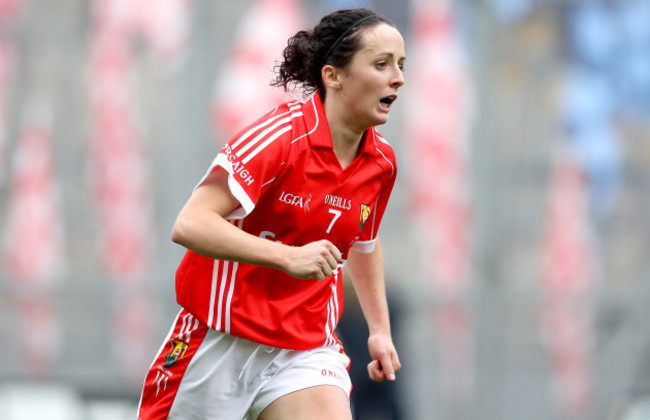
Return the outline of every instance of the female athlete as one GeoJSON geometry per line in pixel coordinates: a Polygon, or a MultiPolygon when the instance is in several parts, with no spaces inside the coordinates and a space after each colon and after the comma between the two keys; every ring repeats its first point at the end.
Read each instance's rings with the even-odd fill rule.
{"type": "Polygon", "coordinates": [[[343,309],[342,267],[348,269],[369,328],[368,348],[372,360],[368,365],[368,373],[374,381],[393,380],[401,367],[391,334],[385,292],[382,256],[377,232],[397,174],[393,150],[374,127],[384,123],[404,81],[402,72],[405,59],[403,38],[393,25],[369,9],[340,10],[323,17],[313,29],[301,31],[289,39],[274,85],[286,88],[302,86],[306,99],[282,104],[240,131],[223,147],[181,211],[172,229],[172,240],[188,249],[176,273],[176,295],[182,308],[147,375],[139,407],[139,419],[351,419],[349,362],[334,331],[343,309]]]}

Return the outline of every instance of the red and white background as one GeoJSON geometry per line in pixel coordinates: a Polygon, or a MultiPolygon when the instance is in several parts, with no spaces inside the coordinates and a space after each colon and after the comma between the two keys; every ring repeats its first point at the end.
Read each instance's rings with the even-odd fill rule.
{"type": "MultiPolygon", "coordinates": [[[[7,106],[8,94],[18,77],[18,61],[23,58],[19,55],[15,39],[0,34],[0,169],[0,186],[6,182],[8,194],[5,208],[6,214],[2,231],[2,264],[10,276],[15,296],[10,306],[15,309],[13,316],[19,333],[16,339],[20,356],[19,362],[29,376],[36,378],[45,377],[62,350],[61,325],[57,304],[53,298],[65,273],[65,242],[60,192],[56,177],[54,146],[51,130],[51,105],[43,98],[36,96],[29,98],[19,112],[19,123],[11,155],[7,151],[9,130],[7,106]]],[[[19,17],[25,2],[14,0],[0,2],[0,24],[7,26],[19,17]]]]}
{"type": "Polygon", "coordinates": [[[393,202],[381,231],[386,248],[401,247],[417,234],[417,248],[398,251],[418,257],[418,271],[398,260],[388,263],[390,288],[427,302],[403,302],[403,327],[413,338],[431,334],[434,346],[415,348],[421,341],[399,342],[404,369],[397,385],[407,408],[432,407],[444,418],[539,419],[550,413],[563,419],[589,419],[649,395],[647,317],[647,191],[650,187],[647,116],[647,52],[650,34],[639,10],[650,10],[650,0],[577,2],[582,13],[571,15],[569,3],[495,0],[456,2],[451,0],[365,1],[248,0],[244,1],[150,0],[0,0],[0,332],[9,344],[0,371],[0,395],[5,379],[63,380],[108,396],[136,392],[175,312],[173,272],[181,252],[168,239],[172,221],[221,144],[244,125],[284,100],[300,97],[268,86],[287,37],[315,21],[327,8],[364,3],[400,16],[407,49],[406,82],[388,125],[381,128],[397,151],[400,169],[393,202]],[[627,71],[603,78],[583,70],[570,100],[581,112],[552,104],[564,81],[570,32],[586,36],[588,53],[642,54],[634,59],[606,60],[607,66],[628,65],[627,71]],[[637,99],[632,117],[608,101],[624,101],[606,83],[617,82],[625,95],[637,99]],[[577,150],[547,153],[556,143],[578,145],[577,150]],[[575,31],[557,31],[563,18],[575,31]],[[407,358],[420,353],[422,366],[407,358]],[[92,333],[93,340],[70,339],[92,333]]]}
{"type": "Polygon", "coordinates": [[[3,262],[11,275],[16,289],[19,325],[19,341],[21,361],[29,374],[38,377],[45,375],[61,350],[61,330],[56,303],[53,296],[64,273],[65,258],[63,224],[60,198],[55,174],[54,149],[47,112],[41,107],[40,111],[26,110],[20,134],[12,159],[11,181],[5,230],[3,262]]]}
{"type": "Polygon", "coordinates": [[[568,419],[580,419],[591,412],[593,400],[592,374],[593,328],[593,302],[595,289],[594,285],[596,270],[594,234],[588,204],[586,174],[573,150],[563,144],[553,156],[548,202],[545,214],[541,274],[541,306],[540,315],[542,340],[547,353],[552,397],[559,412],[568,419]]]}
{"type": "Polygon", "coordinates": [[[288,38],[303,28],[305,24],[300,0],[257,0],[252,2],[242,19],[238,24],[232,40],[232,46],[224,65],[218,75],[215,84],[211,109],[211,123],[214,135],[221,143],[225,143],[233,135],[251,122],[250,119],[262,116],[280,103],[301,97],[292,96],[280,88],[268,86],[274,77],[274,67],[282,58],[282,53],[288,38]]]}
{"type": "Polygon", "coordinates": [[[184,58],[188,40],[188,2],[184,0],[167,1],[154,6],[150,0],[114,0],[110,2],[95,0],[90,2],[92,16],[87,87],[90,107],[89,161],[93,194],[99,222],[99,249],[102,265],[114,292],[112,304],[112,333],[113,353],[125,375],[135,382],[142,379],[138,368],[151,358],[151,344],[158,309],[152,298],[154,265],[153,254],[155,234],[153,220],[153,184],[147,160],[148,153],[143,128],[138,123],[138,103],[142,101],[138,96],[135,81],[135,47],[137,39],[143,39],[162,63],[177,63],[184,58]]]}
{"type": "Polygon", "coordinates": [[[406,108],[406,131],[403,138],[408,141],[409,163],[407,170],[411,212],[421,227],[421,257],[425,264],[424,273],[434,296],[433,326],[436,346],[434,361],[442,411],[447,415],[461,415],[471,404],[473,396],[474,354],[472,317],[469,304],[471,255],[470,236],[471,223],[467,153],[468,135],[471,120],[472,90],[462,49],[458,41],[456,23],[451,2],[444,0],[436,1],[416,0],[411,4],[411,29],[407,63],[408,92],[406,108]]]}

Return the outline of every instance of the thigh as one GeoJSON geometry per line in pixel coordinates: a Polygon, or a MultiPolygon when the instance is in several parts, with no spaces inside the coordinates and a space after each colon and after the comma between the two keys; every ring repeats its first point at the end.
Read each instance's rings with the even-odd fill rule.
{"type": "Polygon", "coordinates": [[[305,351],[291,351],[276,358],[273,363],[277,368],[268,382],[263,385],[247,416],[247,420],[262,418],[273,419],[287,418],[296,419],[317,419],[321,418],[340,419],[350,419],[350,409],[349,396],[352,387],[348,370],[350,360],[337,345],[305,351]],[[292,414],[287,417],[282,417],[288,413],[292,414]]]}
{"type": "Polygon", "coordinates": [[[308,420],[351,420],[352,418],[348,396],[340,387],[331,385],[320,385],[289,393],[277,399],[264,410],[259,417],[259,420],[281,420],[285,419],[308,420]]]}

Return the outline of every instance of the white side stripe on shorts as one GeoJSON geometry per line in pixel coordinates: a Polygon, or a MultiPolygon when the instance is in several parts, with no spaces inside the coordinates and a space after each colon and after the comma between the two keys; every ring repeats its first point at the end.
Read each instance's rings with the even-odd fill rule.
{"type": "Polygon", "coordinates": [[[191,333],[198,328],[199,320],[194,318],[191,314],[187,313],[183,318],[183,321],[181,329],[177,337],[186,343],[189,343],[191,339],[191,333]]]}
{"type": "Polygon", "coordinates": [[[157,397],[160,390],[160,386],[161,382],[164,382],[163,387],[163,391],[166,390],[166,386],[169,378],[170,377],[165,374],[164,374],[157,370],[156,374],[156,378],[154,379],[154,383],[156,383],[156,395],[157,397]]]}

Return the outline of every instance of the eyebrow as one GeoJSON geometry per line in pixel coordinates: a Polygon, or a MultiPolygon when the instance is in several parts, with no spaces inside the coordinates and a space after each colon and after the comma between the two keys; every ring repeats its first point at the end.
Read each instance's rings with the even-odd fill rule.
{"type": "MultiPolygon", "coordinates": [[[[395,56],[395,54],[391,52],[380,52],[382,53],[378,53],[377,56],[387,56],[391,58],[394,58],[395,56]]],[[[398,60],[406,60],[406,58],[405,56],[401,56],[398,60]]]]}

